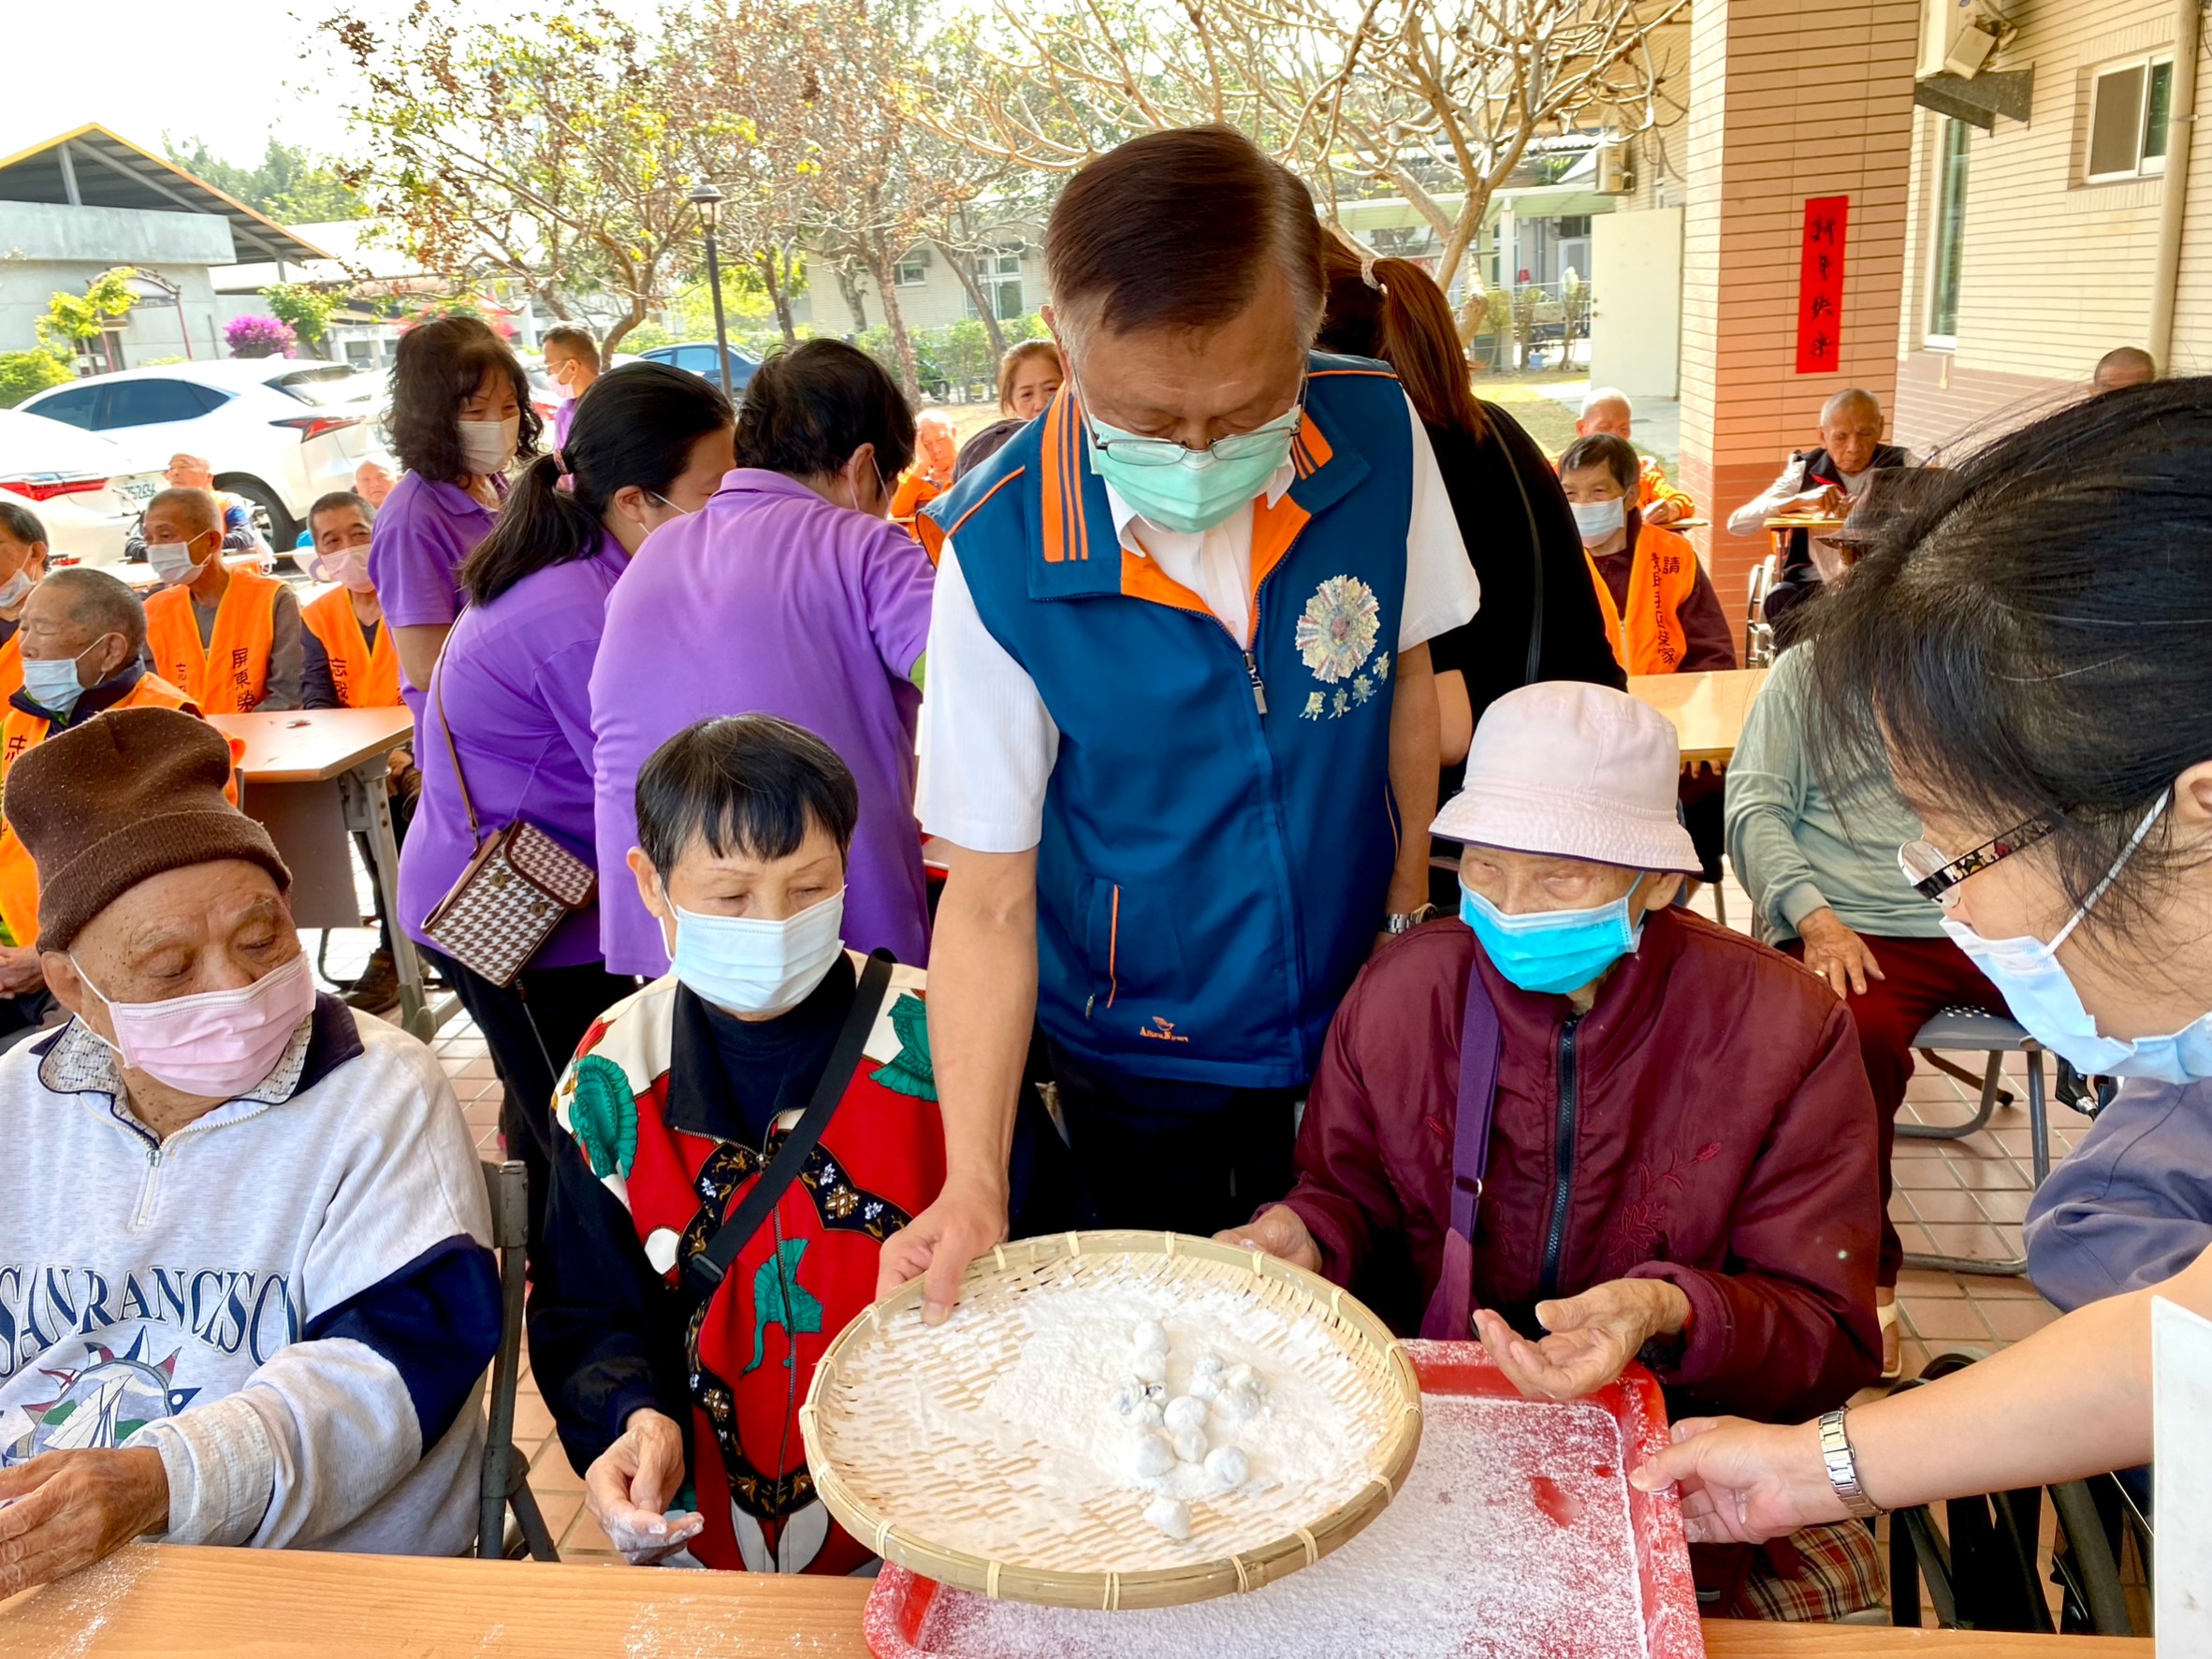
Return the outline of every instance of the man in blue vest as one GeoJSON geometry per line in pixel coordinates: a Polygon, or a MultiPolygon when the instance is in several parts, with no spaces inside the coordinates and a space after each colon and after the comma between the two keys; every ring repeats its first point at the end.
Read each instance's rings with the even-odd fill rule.
{"type": "Polygon", "coordinates": [[[1244,1217],[1288,1183],[1294,1115],[1336,1006],[1377,940],[1425,915],[1427,822],[1437,781],[1437,712],[1425,642],[1473,616],[1477,588],[1423,428],[1385,365],[1310,352],[1322,310],[1321,231],[1306,188],[1233,131],[1211,127],[1146,135],[1091,163],[1071,178],[1046,231],[1051,324],[1070,374],[1053,405],[924,513],[920,532],[939,560],[923,721],[920,810],[925,829],[953,847],[932,953],[931,1049],[946,1128],[948,1176],[942,1196],[885,1248],[882,1288],[926,1273],[929,1315],[942,1317],[966,1263],[1005,1235],[1009,1142],[1034,1018],[1042,1026],[1085,1224],[1208,1232],[1244,1217]]]}

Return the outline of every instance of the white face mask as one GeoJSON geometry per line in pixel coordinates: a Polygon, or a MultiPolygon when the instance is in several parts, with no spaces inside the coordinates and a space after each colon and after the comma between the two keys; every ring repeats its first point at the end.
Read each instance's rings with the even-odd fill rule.
{"type": "Polygon", "coordinates": [[[34,584],[26,570],[20,570],[4,584],[0,584],[0,611],[10,610],[21,604],[27,597],[34,584]]]}
{"type": "Polygon", "coordinates": [[[153,570],[165,583],[179,585],[192,581],[203,567],[204,561],[196,563],[192,558],[191,545],[183,543],[149,544],[146,548],[149,562],[153,570]]]}
{"type": "Polygon", "coordinates": [[[1603,542],[1612,534],[1623,530],[1625,523],[1625,498],[1618,498],[1610,501],[1570,503],[1583,545],[1591,546],[1603,542]]]}
{"type": "Polygon", "coordinates": [[[778,921],[701,915],[677,908],[672,967],[676,977],[700,997],[733,1013],[757,1017],[777,1015],[797,1006],[818,987],[842,951],[841,929],[845,891],[841,891],[792,917],[778,921]]]}
{"type": "Polygon", "coordinates": [[[519,415],[498,421],[459,420],[458,426],[464,462],[479,476],[503,474],[514,459],[518,444],[519,415]]]}

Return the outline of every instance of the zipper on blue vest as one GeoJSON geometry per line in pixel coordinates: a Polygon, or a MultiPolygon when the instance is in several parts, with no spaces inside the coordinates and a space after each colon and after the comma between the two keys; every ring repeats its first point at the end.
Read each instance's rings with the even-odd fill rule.
{"type": "Polygon", "coordinates": [[[1252,689],[1258,712],[1263,717],[1267,712],[1264,683],[1259,673],[1255,654],[1248,648],[1243,654],[1243,659],[1252,689]]]}

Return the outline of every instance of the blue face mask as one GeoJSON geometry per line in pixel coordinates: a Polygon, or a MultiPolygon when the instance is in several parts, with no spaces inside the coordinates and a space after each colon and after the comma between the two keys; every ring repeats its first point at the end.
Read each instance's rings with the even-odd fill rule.
{"type": "Polygon", "coordinates": [[[1494,967],[1513,984],[1531,993],[1565,994],[1593,982],[1621,957],[1635,951],[1640,939],[1641,921],[1631,923],[1627,893],[1604,907],[1509,915],[1463,882],[1461,916],[1474,931],[1494,967]]]}
{"type": "Polygon", "coordinates": [[[2055,953],[2118,874],[2167,805],[2169,796],[2161,795],[2108,873],[2049,943],[2028,937],[1989,940],[1946,916],[1943,929],[2001,992],[2014,1018],[2038,1041],[2086,1074],[2147,1077],[2176,1084],[2212,1080],[2212,1013],[2205,1014],[2174,1034],[2129,1041],[2102,1035],[2055,953]]]}
{"type": "Polygon", "coordinates": [[[1185,533],[1202,533],[1259,496],[1287,459],[1302,418],[1302,406],[1294,406],[1287,415],[1253,431],[1224,438],[1206,450],[1191,450],[1172,442],[1130,433],[1089,418],[1091,465],[1130,507],[1156,524],[1185,533]]]}
{"type": "Polygon", "coordinates": [[[22,660],[24,691],[29,699],[65,721],[71,714],[86,688],[80,682],[78,669],[82,656],[102,643],[96,640],[75,657],[65,659],[36,660],[25,657],[22,660]]]}

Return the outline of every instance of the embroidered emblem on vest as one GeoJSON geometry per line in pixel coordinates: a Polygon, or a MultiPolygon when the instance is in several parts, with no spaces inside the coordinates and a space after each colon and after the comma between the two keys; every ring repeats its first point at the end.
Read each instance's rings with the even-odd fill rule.
{"type": "Polygon", "coordinates": [[[871,1073],[872,1081],[890,1090],[905,1096],[933,1101],[938,1099],[929,1043],[925,1005],[911,993],[902,993],[891,1007],[890,1018],[901,1047],[896,1056],[871,1073]]]}
{"type": "Polygon", "coordinates": [[[589,1055],[575,1061],[570,1105],[570,1123],[594,1175],[602,1178],[618,1173],[627,1180],[634,1161],[637,1137],[637,1106],[625,1073],[618,1064],[598,1055],[589,1055]]]}
{"type": "Polygon", "coordinates": [[[1379,631],[1379,604],[1371,588],[1350,575],[1336,575],[1322,581],[1295,625],[1294,641],[1307,668],[1325,685],[1335,685],[1354,677],[1374,650],[1379,631]]]}

